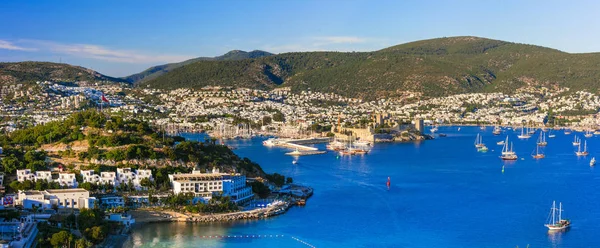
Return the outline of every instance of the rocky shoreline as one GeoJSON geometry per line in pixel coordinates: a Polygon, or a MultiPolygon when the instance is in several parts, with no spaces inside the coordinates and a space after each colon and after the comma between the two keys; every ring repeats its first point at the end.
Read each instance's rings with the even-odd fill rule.
{"type": "Polygon", "coordinates": [[[205,223],[210,222],[219,222],[240,220],[253,219],[262,219],[282,214],[286,212],[292,205],[292,202],[283,201],[273,202],[273,204],[266,208],[255,209],[247,211],[243,211],[230,213],[210,214],[198,214],[182,213],[165,210],[153,210],[149,209],[145,210],[137,210],[131,211],[132,216],[136,219],[136,223],[141,224],[146,223],[169,222],[201,222],[205,223]]]}

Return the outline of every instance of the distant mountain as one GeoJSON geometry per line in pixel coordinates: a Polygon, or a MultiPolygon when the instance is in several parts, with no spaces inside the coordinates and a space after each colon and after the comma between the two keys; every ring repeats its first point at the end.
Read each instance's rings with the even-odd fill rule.
{"type": "Polygon", "coordinates": [[[83,67],[60,63],[44,62],[38,62],[26,61],[28,62],[4,63],[0,63],[0,85],[41,81],[67,82],[84,81],[90,81],[103,80],[117,82],[125,82],[123,79],[115,78],[104,75],[92,70],[83,67]]]}
{"type": "Polygon", "coordinates": [[[200,57],[192,59],[177,63],[173,63],[155,66],[148,69],[142,72],[121,78],[127,81],[135,84],[153,79],[163,74],[175,69],[183,66],[189,64],[200,61],[213,61],[234,60],[238,60],[264,57],[274,55],[264,51],[256,50],[249,52],[238,50],[233,50],[221,56],[213,57],[200,57]]]}
{"type": "Polygon", "coordinates": [[[437,96],[460,93],[492,91],[513,91],[522,86],[560,86],[597,91],[600,86],[600,53],[571,54],[548,48],[476,37],[452,37],[418,41],[399,45],[372,52],[297,52],[250,59],[219,61],[195,61],[156,78],[142,83],[157,88],[201,87],[209,85],[215,85],[269,89],[281,86],[289,86],[295,91],[308,89],[325,92],[333,92],[348,96],[370,98],[398,96],[401,91],[419,92],[431,96],[437,96]]]}

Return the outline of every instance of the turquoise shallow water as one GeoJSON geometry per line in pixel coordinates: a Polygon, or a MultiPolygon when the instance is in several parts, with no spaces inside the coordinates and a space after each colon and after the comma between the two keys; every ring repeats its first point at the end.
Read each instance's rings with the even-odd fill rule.
{"type": "MultiPolygon", "coordinates": [[[[148,224],[134,230],[125,247],[600,247],[600,168],[590,168],[589,161],[594,156],[600,159],[600,137],[587,138],[590,154],[587,158],[577,158],[571,143],[575,134],[583,139],[583,134],[557,132],[557,138],[548,139],[548,147],[545,148],[546,158],[538,161],[532,159],[530,155],[535,147],[536,135],[527,140],[517,140],[518,133],[508,130],[500,136],[493,136],[489,127],[485,132],[474,127],[463,127],[459,132],[456,127],[441,127],[439,131],[448,134],[448,137],[417,143],[399,143],[378,144],[365,156],[339,157],[332,153],[301,157],[297,165],[292,165],[292,158],[283,154],[288,150],[261,146],[261,139],[238,140],[227,143],[238,148],[234,152],[259,163],[267,173],[276,172],[292,176],[296,182],[314,187],[315,195],[307,201],[306,207],[293,207],[286,214],[265,220],[244,221],[226,224],[159,223],[159,224],[148,224]],[[565,209],[564,216],[572,220],[573,226],[568,232],[550,235],[544,225],[553,200],[562,201],[565,209]],[[501,147],[495,144],[509,135],[520,158],[518,161],[506,163],[499,159],[501,147]],[[473,145],[477,133],[483,133],[484,142],[491,150],[488,153],[478,153],[473,145]],[[260,238],[205,238],[204,236],[262,235],[260,238]],[[387,176],[391,177],[391,190],[386,187],[387,176]],[[502,166],[505,165],[505,172],[502,173],[502,166]]],[[[195,134],[185,135],[191,139],[204,139],[195,134]]]]}

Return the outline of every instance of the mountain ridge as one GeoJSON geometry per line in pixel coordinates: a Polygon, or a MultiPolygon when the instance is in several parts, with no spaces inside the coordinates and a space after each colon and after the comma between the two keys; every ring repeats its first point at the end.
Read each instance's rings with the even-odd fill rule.
{"type": "Polygon", "coordinates": [[[107,76],[96,71],[84,67],[61,63],[34,61],[24,61],[22,62],[0,62],[0,85],[19,83],[29,83],[37,81],[73,82],[78,81],[97,81],[126,82],[123,80],[118,78],[107,76]]]}
{"type": "Polygon", "coordinates": [[[232,61],[197,61],[141,84],[157,88],[172,88],[185,87],[198,88],[210,85],[271,89],[282,86],[289,86],[295,91],[311,89],[317,91],[332,92],[354,97],[370,98],[399,96],[406,92],[419,92],[429,96],[438,96],[461,93],[497,91],[512,91],[523,86],[569,87],[579,89],[587,88],[597,90],[600,86],[600,53],[572,54],[550,48],[470,36],[460,36],[430,39],[406,43],[371,52],[291,52],[265,57],[232,61]]]}
{"type": "Polygon", "coordinates": [[[241,50],[232,50],[222,55],[214,57],[199,57],[180,62],[160,65],[154,66],[147,69],[141,72],[130,75],[121,78],[131,83],[136,84],[146,81],[151,80],[159,76],[177,68],[196,62],[201,61],[209,61],[232,60],[238,60],[251,58],[255,58],[274,55],[268,52],[259,50],[255,50],[248,52],[241,50]]]}

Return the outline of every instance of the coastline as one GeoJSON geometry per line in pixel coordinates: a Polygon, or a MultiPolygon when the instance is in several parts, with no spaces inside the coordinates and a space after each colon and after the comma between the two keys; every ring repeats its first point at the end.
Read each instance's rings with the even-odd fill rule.
{"type": "MultiPolygon", "coordinates": [[[[136,221],[136,223],[128,230],[130,231],[144,224],[149,223],[174,222],[200,222],[204,223],[215,222],[224,222],[248,219],[263,219],[279,215],[285,213],[293,205],[292,202],[283,201],[279,201],[268,207],[250,210],[229,213],[207,214],[198,214],[182,213],[171,210],[155,209],[142,209],[130,210],[129,212],[136,221]]],[[[110,237],[106,239],[112,241],[103,243],[100,247],[122,247],[130,237],[129,233],[124,235],[117,235],[111,239],[110,237]]]]}
{"type": "Polygon", "coordinates": [[[144,209],[130,210],[129,212],[136,221],[136,224],[164,222],[218,222],[248,219],[258,219],[272,217],[286,212],[292,205],[290,202],[280,201],[268,207],[244,211],[226,213],[208,214],[202,214],[182,213],[171,210],[151,209],[144,209]]]}

